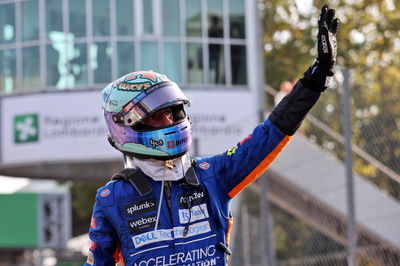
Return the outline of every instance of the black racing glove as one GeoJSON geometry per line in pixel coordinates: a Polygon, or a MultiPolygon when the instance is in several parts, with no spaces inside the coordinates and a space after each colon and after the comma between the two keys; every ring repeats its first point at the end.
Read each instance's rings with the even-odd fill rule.
{"type": "Polygon", "coordinates": [[[324,91],[331,83],[333,79],[334,71],[333,67],[336,61],[337,51],[337,45],[336,36],[339,24],[339,20],[335,16],[335,9],[330,9],[328,5],[323,5],[318,23],[319,28],[318,37],[318,54],[316,62],[304,73],[303,83],[312,90],[320,92],[324,91]]]}

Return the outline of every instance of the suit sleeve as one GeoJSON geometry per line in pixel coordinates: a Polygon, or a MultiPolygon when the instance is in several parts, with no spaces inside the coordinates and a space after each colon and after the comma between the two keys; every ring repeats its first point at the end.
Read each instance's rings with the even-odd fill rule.
{"type": "Polygon", "coordinates": [[[115,260],[113,256],[117,248],[118,238],[114,229],[112,225],[106,215],[104,207],[101,204],[100,200],[96,197],[96,202],[93,209],[93,214],[91,220],[89,232],[89,237],[92,242],[92,244],[89,250],[89,255],[87,261],[85,265],[115,265],[115,260]]]}
{"type": "Polygon", "coordinates": [[[314,90],[309,89],[309,82],[306,82],[305,78],[303,78],[297,82],[290,93],[282,99],[282,100],[269,115],[268,119],[285,134],[292,136],[300,126],[306,115],[309,111],[315,104],[319,98],[321,93],[313,89],[314,90]],[[308,84],[305,86],[302,84],[308,84]]]}
{"type": "Polygon", "coordinates": [[[320,93],[309,89],[303,85],[302,79],[296,84],[292,90],[278,105],[272,112],[264,123],[257,126],[249,136],[224,154],[212,157],[214,168],[214,173],[217,178],[220,185],[230,198],[234,197],[241,191],[266,171],[269,166],[290,141],[293,135],[300,126],[307,113],[318,100],[320,93]]]}

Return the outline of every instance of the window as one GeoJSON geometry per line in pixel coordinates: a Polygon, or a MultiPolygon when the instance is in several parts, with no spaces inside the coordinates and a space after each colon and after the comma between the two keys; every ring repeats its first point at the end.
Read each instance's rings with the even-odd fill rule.
{"type": "Polygon", "coordinates": [[[153,34],[154,30],[153,23],[153,5],[152,0],[142,0],[143,8],[142,17],[143,15],[143,33],[146,34],[153,34]]]}
{"type": "Polygon", "coordinates": [[[4,4],[0,5],[0,44],[7,43],[9,43],[15,41],[15,4],[11,3],[12,4],[4,4]]]}
{"type": "Polygon", "coordinates": [[[134,43],[132,42],[118,42],[117,44],[117,48],[118,54],[117,56],[118,76],[121,76],[129,73],[134,71],[135,70],[134,51],[134,43]]]}
{"type": "Polygon", "coordinates": [[[91,49],[91,67],[94,72],[94,83],[109,83],[111,79],[111,55],[112,55],[110,43],[102,42],[92,44],[91,49]]]}
{"type": "Polygon", "coordinates": [[[0,51],[0,88],[2,88],[2,92],[6,93],[10,93],[15,89],[16,75],[16,65],[15,50],[13,49],[9,49],[11,50],[6,50],[0,51]]]}
{"type": "Polygon", "coordinates": [[[83,37],[86,36],[86,1],[78,0],[69,0],[69,29],[75,38],[83,37]]]}
{"type": "Polygon", "coordinates": [[[25,41],[34,40],[38,40],[39,36],[38,13],[38,1],[36,0],[32,0],[30,1],[24,1],[21,3],[22,7],[22,26],[21,24],[22,30],[22,40],[25,41]]]}
{"type": "Polygon", "coordinates": [[[233,38],[241,38],[241,39],[245,38],[245,34],[244,7],[244,0],[233,0],[229,1],[229,10],[230,32],[230,37],[233,38]]]}
{"type": "Polygon", "coordinates": [[[181,32],[180,31],[180,15],[179,11],[180,9],[179,4],[179,0],[164,0],[162,1],[163,7],[162,6],[163,17],[163,21],[162,25],[163,27],[163,35],[166,36],[180,36],[181,32]]]}
{"type": "Polygon", "coordinates": [[[47,0],[45,4],[46,18],[46,34],[48,38],[50,34],[50,33],[54,31],[59,32],[63,32],[62,19],[62,5],[61,0],[47,0]]]}
{"type": "Polygon", "coordinates": [[[39,55],[39,49],[38,45],[33,47],[29,47],[25,48],[22,49],[22,88],[36,88],[40,87],[40,69],[39,64],[40,66],[39,60],[40,56],[39,55]]]}
{"type": "Polygon", "coordinates": [[[202,36],[201,19],[201,1],[197,0],[187,0],[186,3],[186,35],[190,37],[200,37],[202,36]]]}
{"type": "Polygon", "coordinates": [[[223,11],[222,0],[208,0],[208,36],[214,38],[222,38],[223,36],[223,11]]]}
{"type": "Polygon", "coordinates": [[[187,81],[190,83],[199,84],[203,83],[203,71],[202,44],[200,43],[188,43],[187,46],[187,81]]]}
{"type": "Polygon", "coordinates": [[[61,72],[66,72],[66,70],[64,69],[59,69],[61,68],[65,68],[66,66],[65,58],[63,61],[61,57],[65,57],[65,42],[61,41],[57,41],[59,42],[53,42],[52,44],[48,45],[47,44],[46,53],[46,61],[47,79],[46,84],[50,86],[56,86],[59,81],[61,76],[61,72]]]}
{"type": "Polygon", "coordinates": [[[144,70],[151,70],[158,71],[158,54],[157,43],[155,42],[142,42],[141,45],[141,69],[144,70]]]}
{"type": "Polygon", "coordinates": [[[165,43],[164,44],[164,73],[172,80],[178,83],[182,82],[181,71],[182,68],[181,63],[181,44],[176,42],[167,42],[165,43]]]}
{"type": "Polygon", "coordinates": [[[110,34],[110,17],[109,0],[96,0],[94,1],[93,2],[93,36],[97,37],[104,36],[109,36],[110,34]]]}
{"type": "Polygon", "coordinates": [[[231,63],[232,79],[232,83],[235,84],[246,84],[247,82],[247,78],[246,57],[246,47],[242,45],[232,45],[231,48],[231,63]]]}
{"type": "Polygon", "coordinates": [[[122,36],[133,36],[134,34],[134,28],[133,1],[131,0],[117,0],[116,3],[116,10],[117,14],[116,15],[117,35],[122,36]]]}
{"type": "Polygon", "coordinates": [[[73,81],[73,85],[84,85],[88,83],[87,80],[87,72],[88,68],[87,61],[87,47],[86,43],[77,43],[73,44],[71,43],[67,45],[68,49],[68,53],[70,51],[69,47],[72,46],[72,54],[70,58],[69,65],[70,73],[72,76],[73,81]]]}
{"type": "Polygon", "coordinates": [[[209,83],[214,84],[221,84],[225,83],[225,72],[224,51],[224,46],[220,44],[210,44],[209,47],[209,72],[210,70],[209,79],[209,83]]]}

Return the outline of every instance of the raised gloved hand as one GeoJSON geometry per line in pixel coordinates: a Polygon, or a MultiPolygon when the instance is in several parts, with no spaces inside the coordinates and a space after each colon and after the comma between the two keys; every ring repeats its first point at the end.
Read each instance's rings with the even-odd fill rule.
{"type": "Polygon", "coordinates": [[[335,16],[335,10],[328,7],[328,5],[323,5],[318,23],[319,28],[318,35],[318,54],[316,62],[303,74],[305,74],[304,78],[306,84],[310,89],[322,92],[329,86],[333,78],[334,72],[333,67],[336,61],[337,49],[337,45],[336,36],[339,24],[339,20],[335,16]]]}

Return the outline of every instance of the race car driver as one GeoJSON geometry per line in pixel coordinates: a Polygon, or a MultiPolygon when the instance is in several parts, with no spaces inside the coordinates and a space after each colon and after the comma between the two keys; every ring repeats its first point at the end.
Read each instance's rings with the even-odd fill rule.
{"type": "Polygon", "coordinates": [[[102,105],[109,132],[109,142],[116,149],[123,153],[125,160],[125,169],[113,176],[111,181],[97,191],[89,233],[92,243],[86,265],[114,265],[118,263],[137,266],[158,265],[225,265],[231,252],[229,248],[229,234],[231,227],[230,205],[233,198],[248,185],[262,174],[289,142],[307,113],[317,101],[321,94],[329,85],[334,73],[333,69],[336,59],[336,35],[339,23],[334,10],[325,5],[321,11],[319,22],[318,43],[318,56],[316,61],[295,85],[290,93],[275,108],[264,123],[257,126],[249,136],[230,150],[222,154],[205,158],[191,159],[188,154],[191,143],[191,125],[184,108],[190,102],[177,84],[171,81],[164,75],[151,71],[138,71],[125,75],[107,86],[102,92],[102,105]]]}

